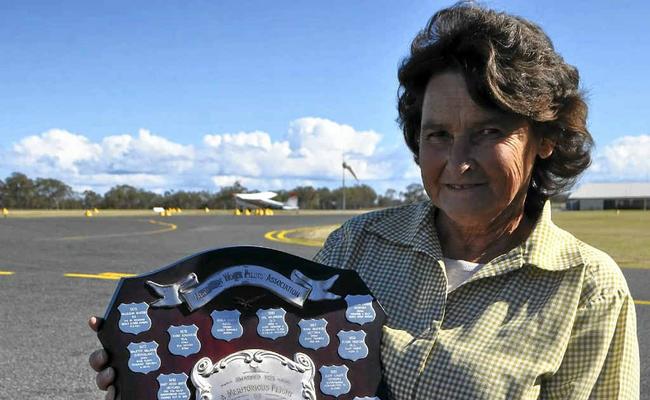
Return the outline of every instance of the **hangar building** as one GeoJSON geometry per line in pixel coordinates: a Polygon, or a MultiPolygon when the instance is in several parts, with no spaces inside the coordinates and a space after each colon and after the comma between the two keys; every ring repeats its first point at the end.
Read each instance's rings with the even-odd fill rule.
{"type": "Polygon", "coordinates": [[[618,182],[620,183],[587,183],[582,185],[575,191],[569,195],[566,205],[566,210],[592,210],[615,209],[635,209],[650,210],[650,182],[642,183],[618,182]]]}

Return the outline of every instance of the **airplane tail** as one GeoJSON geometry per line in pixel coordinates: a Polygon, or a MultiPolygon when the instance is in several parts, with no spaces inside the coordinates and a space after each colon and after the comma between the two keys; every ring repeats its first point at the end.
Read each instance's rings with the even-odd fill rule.
{"type": "Polygon", "coordinates": [[[288,199],[285,205],[289,207],[293,207],[298,208],[298,196],[296,195],[291,195],[288,199]]]}

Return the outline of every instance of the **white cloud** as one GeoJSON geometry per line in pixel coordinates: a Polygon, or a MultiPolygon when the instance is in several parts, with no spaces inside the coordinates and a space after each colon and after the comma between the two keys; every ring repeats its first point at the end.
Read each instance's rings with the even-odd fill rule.
{"type": "Polygon", "coordinates": [[[589,169],[584,180],[627,180],[631,181],[636,180],[647,180],[650,175],[650,135],[639,135],[637,136],[624,136],[617,139],[605,147],[594,156],[593,164],[589,169]]]}
{"type": "Polygon", "coordinates": [[[15,163],[21,167],[36,166],[43,171],[52,170],[74,174],[78,173],[78,165],[83,162],[98,161],[102,155],[102,149],[100,145],[92,143],[84,136],[75,134],[59,129],[51,129],[38,136],[28,136],[13,146],[13,152],[15,163]]]}
{"type": "Polygon", "coordinates": [[[301,118],[290,123],[286,140],[273,141],[269,133],[258,131],[248,133],[242,132],[234,134],[206,135],[203,141],[207,149],[207,155],[214,172],[219,176],[239,176],[242,183],[244,178],[253,179],[257,178],[335,180],[340,177],[342,157],[350,164],[361,179],[375,179],[379,174],[380,165],[371,165],[368,160],[374,154],[381,137],[378,133],[371,131],[357,131],[352,127],[321,118],[301,118]]]}
{"type": "MultiPolygon", "coordinates": [[[[147,130],[140,129],[137,138],[129,135],[110,136],[103,139],[101,143],[103,165],[101,169],[106,172],[162,174],[175,173],[187,171],[194,166],[195,152],[193,146],[175,143],[165,138],[153,134],[147,130]]],[[[98,168],[99,164],[91,164],[90,169],[98,168]]]]}
{"type": "Polygon", "coordinates": [[[381,147],[381,134],[371,130],[357,130],[350,126],[325,119],[309,117],[291,121],[285,138],[275,139],[265,131],[212,134],[205,135],[201,144],[195,146],[178,143],[141,128],[137,135],[126,134],[107,136],[95,142],[82,135],[56,129],[22,139],[8,152],[6,165],[12,170],[22,171],[32,177],[47,176],[63,180],[78,190],[91,189],[102,192],[117,184],[127,184],[159,192],[170,189],[213,190],[239,182],[248,188],[261,190],[282,188],[287,189],[300,185],[336,187],[340,185],[342,156],[355,171],[361,182],[383,190],[389,186],[400,190],[409,183],[419,180],[419,172],[405,146],[381,147]]]}
{"type": "Polygon", "coordinates": [[[295,151],[307,151],[317,153],[321,152],[367,156],[371,156],[374,152],[377,145],[381,138],[379,134],[373,131],[357,131],[349,125],[340,124],[326,119],[318,118],[309,117],[296,120],[290,123],[289,132],[288,136],[291,144],[291,148],[295,151]]]}

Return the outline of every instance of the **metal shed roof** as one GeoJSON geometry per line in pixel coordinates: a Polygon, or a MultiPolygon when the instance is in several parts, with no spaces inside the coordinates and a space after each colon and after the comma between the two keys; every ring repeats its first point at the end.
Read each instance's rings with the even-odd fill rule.
{"type": "Polygon", "coordinates": [[[650,182],[638,183],[620,182],[618,183],[587,183],[580,186],[577,190],[570,194],[569,199],[609,199],[632,198],[650,198],[650,182]]]}

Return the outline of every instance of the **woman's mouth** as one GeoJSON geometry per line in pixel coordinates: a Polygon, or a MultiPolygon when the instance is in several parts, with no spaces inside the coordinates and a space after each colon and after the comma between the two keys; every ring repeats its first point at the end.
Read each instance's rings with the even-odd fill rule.
{"type": "Polygon", "coordinates": [[[445,184],[446,187],[452,190],[458,190],[456,191],[464,190],[473,189],[478,187],[484,185],[483,183],[479,183],[477,184],[445,184]]]}

